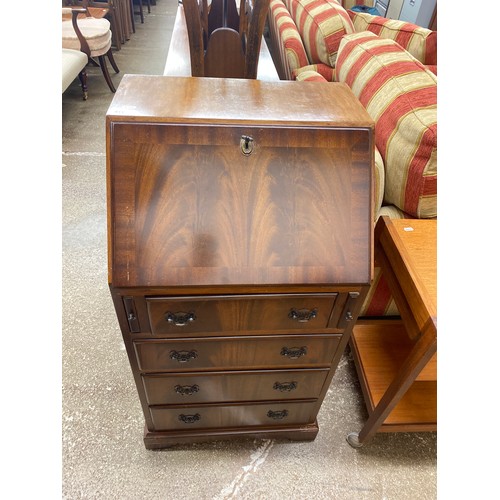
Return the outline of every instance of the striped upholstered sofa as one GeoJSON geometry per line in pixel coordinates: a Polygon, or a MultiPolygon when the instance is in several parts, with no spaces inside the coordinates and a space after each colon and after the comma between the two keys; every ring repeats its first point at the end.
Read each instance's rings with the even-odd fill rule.
{"type": "MultiPolygon", "coordinates": [[[[304,82],[304,92],[314,92],[314,81],[334,81],[346,83],[361,102],[375,122],[375,213],[377,218],[381,215],[397,218],[437,218],[437,33],[405,22],[345,10],[336,0],[271,0],[269,19],[272,45],[276,58],[280,60],[282,78],[304,82]]],[[[398,311],[378,268],[375,268],[374,282],[361,312],[362,316],[398,315],[398,311]]]]}

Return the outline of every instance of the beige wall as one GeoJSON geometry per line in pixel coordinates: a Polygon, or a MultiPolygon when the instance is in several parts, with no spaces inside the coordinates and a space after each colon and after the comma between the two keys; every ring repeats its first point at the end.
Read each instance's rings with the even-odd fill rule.
{"type": "Polygon", "coordinates": [[[404,2],[404,0],[390,0],[386,15],[387,18],[394,19],[398,19],[404,2]]]}

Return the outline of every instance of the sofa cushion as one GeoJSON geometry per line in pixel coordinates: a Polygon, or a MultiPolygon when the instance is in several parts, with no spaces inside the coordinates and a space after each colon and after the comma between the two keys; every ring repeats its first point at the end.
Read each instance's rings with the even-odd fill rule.
{"type": "Polygon", "coordinates": [[[418,60],[424,64],[433,66],[437,65],[437,32],[424,28],[408,22],[390,19],[378,16],[374,16],[367,13],[360,13],[348,11],[353,23],[356,32],[369,31],[378,35],[382,38],[386,38],[394,40],[418,60]]]}
{"type": "MultiPolygon", "coordinates": [[[[296,26],[282,0],[272,0],[269,7],[271,14],[270,18],[275,25],[270,29],[276,30],[277,40],[280,40],[279,47],[281,60],[285,60],[290,71],[309,65],[309,61],[301,38],[296,26]]],[[[291,75],[286,76],[291,78],[291,75]]]]}
{"type": "Polygon", "coordinates": [[[334,67],[341,39],[346,34],[354,32],[354,26],[346,10],[336,0],[286,0],[286,4],[302,38],[310,63],[314,64],[323,63],[334,67]]]}
{"type": "Polygon", "coordinates": [[[345,36],[340,46],[336,69],[337,80],[348,84],[375,122],[375,133],[376,143],[385,164],[385,186],[384,203],[394,205],[413,217],[430,218],[437,216],[437,78],[393,40],[381,38],[369,31],[345,36]]]}

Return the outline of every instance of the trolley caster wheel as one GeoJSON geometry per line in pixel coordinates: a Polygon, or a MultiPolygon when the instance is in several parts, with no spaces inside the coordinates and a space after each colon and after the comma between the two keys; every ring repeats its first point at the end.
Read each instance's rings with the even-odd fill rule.
{"type": "Polygon", "coordinates": [[[349,433],[346,439],[349,445],[354,448],[360,448],[364,445],[363,444],[359,442],[359,433],[354,432],[350,433],[349,433]]]}

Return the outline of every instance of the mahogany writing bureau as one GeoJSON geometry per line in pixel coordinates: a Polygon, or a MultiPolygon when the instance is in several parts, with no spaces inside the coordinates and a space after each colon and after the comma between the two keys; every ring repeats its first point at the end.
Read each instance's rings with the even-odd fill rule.
{"type": "Polygon", "coordinates": [[[276,437],[311,440],[318,434],[316,418],[372,278],[373,211],[372,206],[373,122],[344,83],[264,82],[253,80],[125,75],[106,115],[109,276],[110,289],[145,418],[144,442],[147,448],[162,448],[177,443],[236,437],[276,437]]]}

